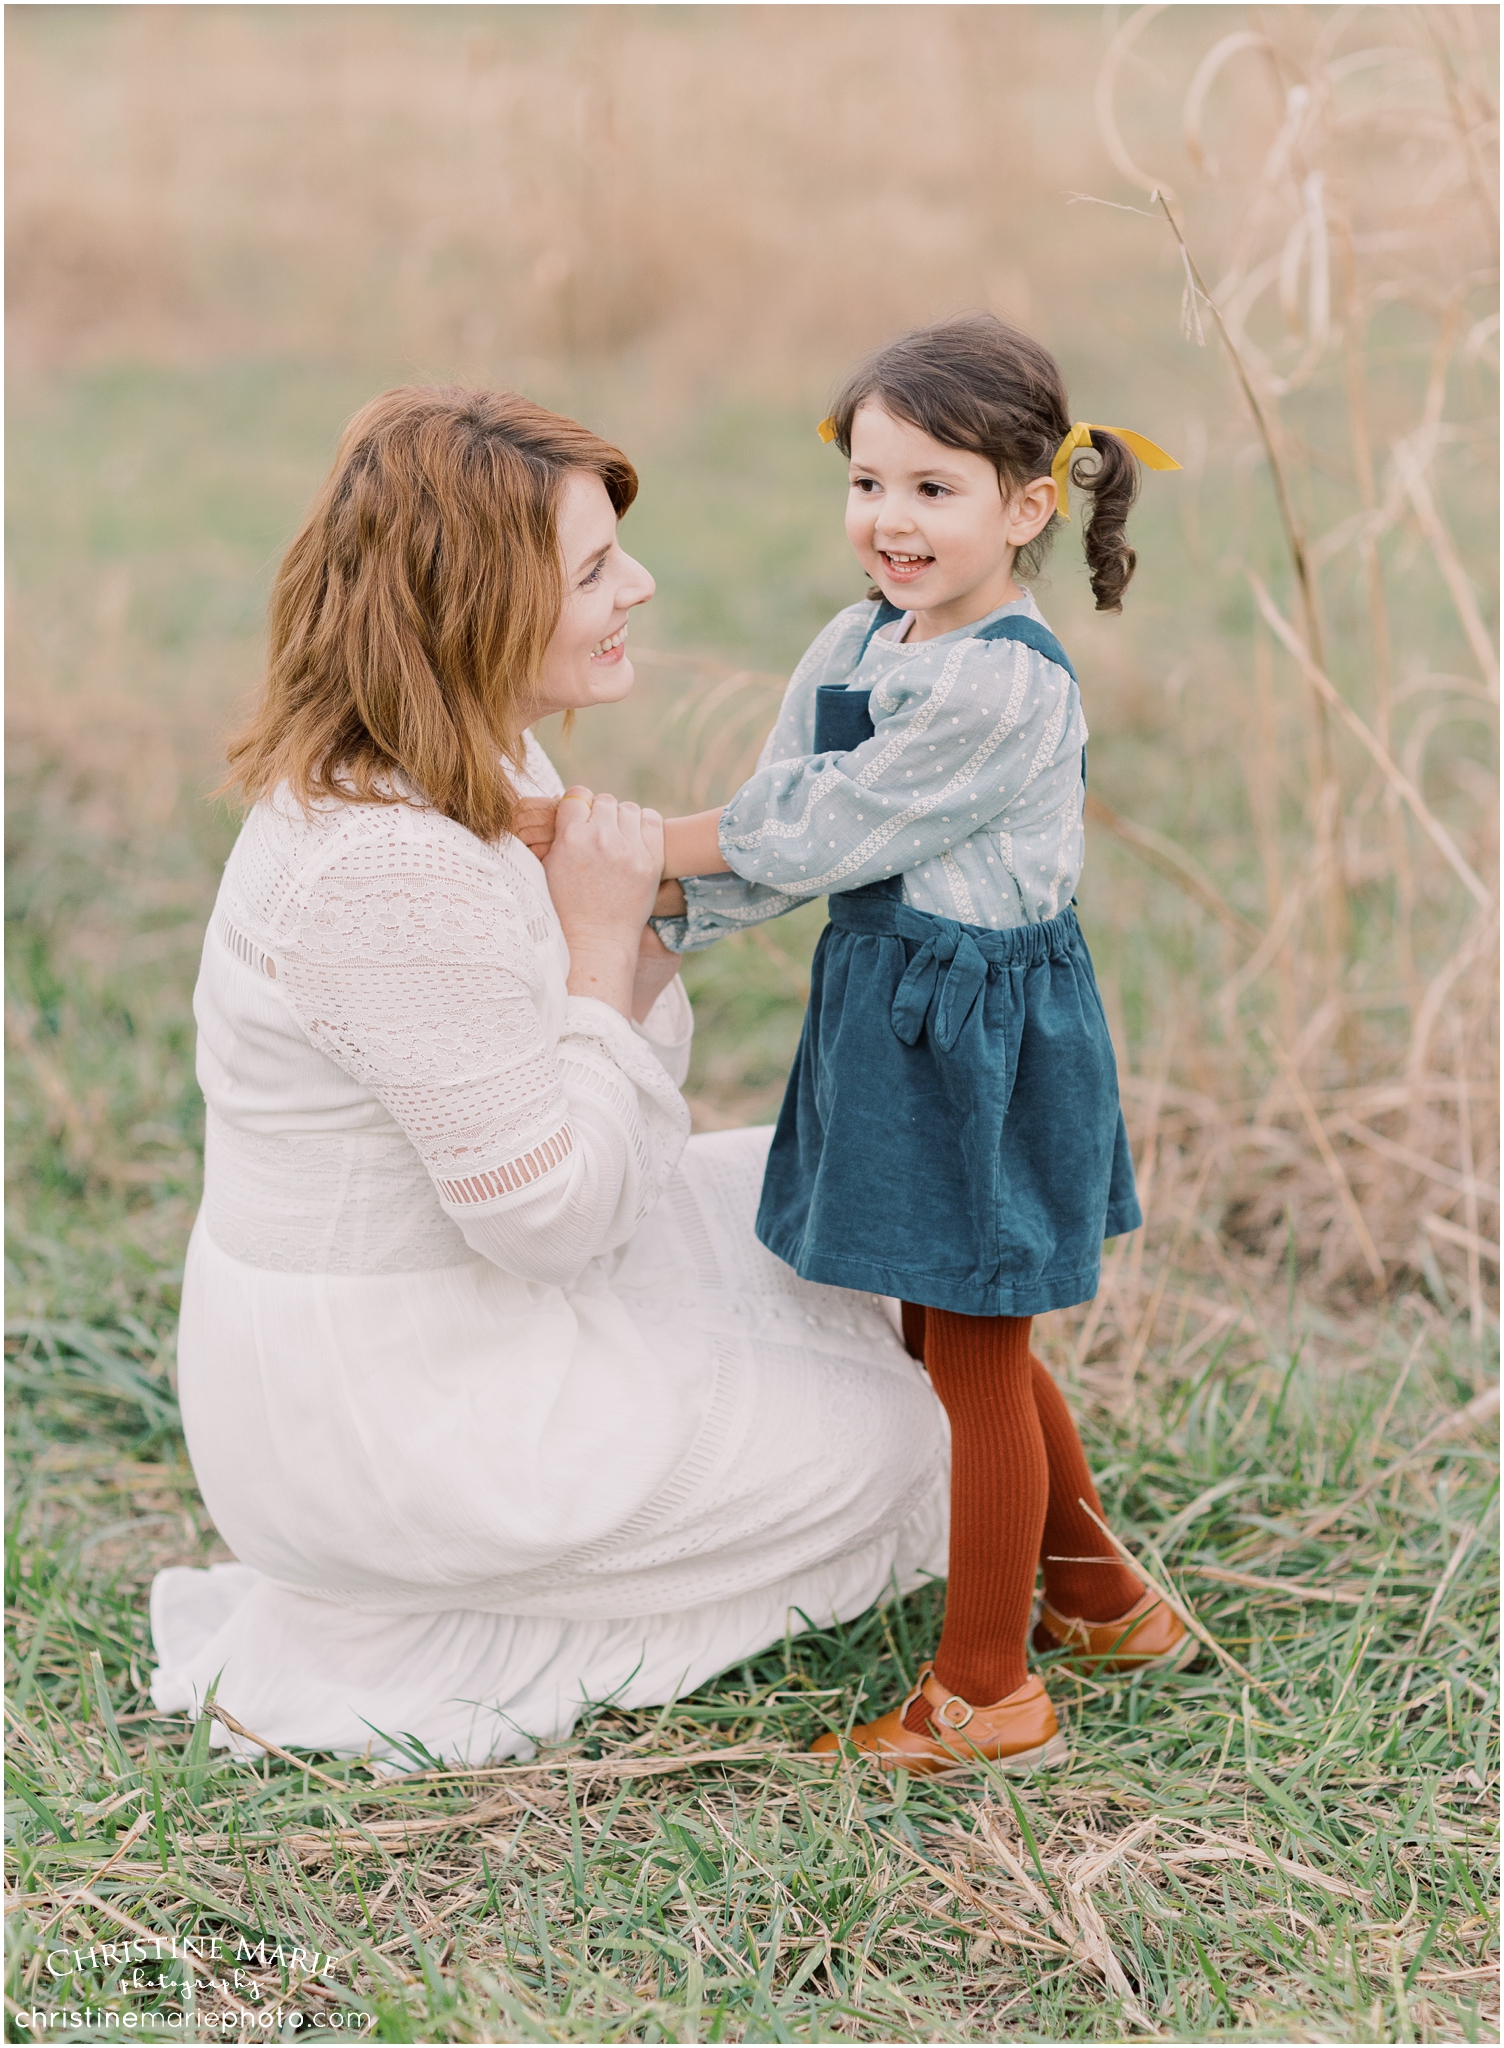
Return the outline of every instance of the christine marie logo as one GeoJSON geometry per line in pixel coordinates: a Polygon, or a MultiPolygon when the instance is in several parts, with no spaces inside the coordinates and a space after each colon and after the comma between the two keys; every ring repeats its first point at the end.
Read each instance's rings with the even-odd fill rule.
{"type": "Polygon", "coordinates": [[[238,1967],[283,1968],[314,1977],[332,1968],[334,1959],[318,1949],[263,1938],[253,1944],[238,1936],[233,1945],[217,1936],[131,1937],[115,1941],[100,1941],[86,1948],[59,1948],[48,1951],[44,1963],[52,1978],[94,1971],[179,1960],[209,1963],[227,1962],[238,1967]]]}
{"type": "Polygon", "coordinates": [[[107,1972],[115,1977],[105,1996],[154,2000],[170,1989],[161,1972],[177,1961],[192,1976],[197,1994],[191,2013],[174,2006],[71,2006],[12,2008],[17,2036],[45,2036],[87,2029],[91,2034],[149,2032],[192,2027],[193,2039],[293,2032],[312,2026],[324,2032],[370,2034],[375,2015],[339,2007],[302,2010],[294,2002],[311,1978],[328,1975],[336,1959],[314,1946],[270,1937],[148,1936],[143,1933],[115,1940],[99,1940],[86,1947],[55,1947],[44,1952],[46,1976],[59,1991],[80,1977],[107,1972]],[[286,1972],[286,1988],[268,1986],[257,1972],[286,1972]],[[205,2010],[202,1997],[216,1993],[230,2002],[225,2009],[205,2010]]]}

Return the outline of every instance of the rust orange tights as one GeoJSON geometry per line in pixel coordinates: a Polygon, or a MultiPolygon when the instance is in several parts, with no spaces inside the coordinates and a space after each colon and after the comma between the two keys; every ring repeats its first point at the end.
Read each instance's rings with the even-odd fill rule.
{"type": "Polygon", "coordinates": [[[1042,1559],[1046,1596],[1059,1613],[1094,1621],[1114,1619],[1135,1605],[1142,1585],[1120,1562],[1102,1562],[1110,1546],[1077,1501],[1102,1513],[1079,1438],[1063,1398],[1042,1363],[1030,1351],[1031,1318],[976,1317],[903,1304],[904,1337],[911,1354],[923,1360],[952,1431],[951,1525],[946,1613],[934,1669],[944,1687],[976,1705],[993,1704],[1018,1688],[1026,1677],[1026,1640],[1037,1567],[1042,1559]]]}

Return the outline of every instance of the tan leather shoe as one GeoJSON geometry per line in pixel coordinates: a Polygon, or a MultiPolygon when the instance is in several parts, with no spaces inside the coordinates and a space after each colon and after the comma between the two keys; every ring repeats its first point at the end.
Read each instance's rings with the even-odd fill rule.
{"type": "Polygon", "coordinates": [[[1042,1653],[1065,1649],[1069,1663],[1094,1674],[1182,1668],[1193,1660],[1201,1646],[1182,1621],[1148,1588],[1124,1616],[1103,1623],[1063,1617],[1044,1600],[1033,1636],[1034,1647],[1042,1653]]]}
{"type": "Polygon", "coordinates": [[[966,1769],[983,1760],[1020,1770],[1057,1766],[1069,1761],[1069,1748],[1059,1730],[1054,1707],[1040,1677],[1031,1674],[1020,1688],[992,1706],[976,1708],[938,1683],[931,1666],[921,1671],[917,1688],[894,1710],[875,1721],[855,1728],[848,1737],[826,1732],[816,1740],[810,1753],[836,1758],[852,1746],[884,1768],[904,1769],[921,1775],[966,1769]],[[922,1695],[930,1709],[924,1733],[905,1726],[907,1709],[922,1695]]]}

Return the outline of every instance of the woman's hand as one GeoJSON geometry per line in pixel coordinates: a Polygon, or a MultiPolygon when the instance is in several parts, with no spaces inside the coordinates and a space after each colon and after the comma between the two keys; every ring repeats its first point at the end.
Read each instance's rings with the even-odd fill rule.
{"type": "MultiPolygon", "coordinates": [[[[721,811],[715,810],[665,821],[664,873],[669,894],[661,897],[654,914],[684,914],[684,897],[676,882],[682,875],[729,872],[728,864],[720,852],[717,833],[721,811]]],[[[557,799],[521,799],[514,809],[513,834],[542,860],[546,859],[556,833],[557,799]]],[[[566,797],[582,794],[577,787],[565,792],[566,797]]],[[[591,794],[587,789],[582,795],[588,800],[591,794]]]]}
{"type": "Polygon", "coordinates": [[[549,889],[570,951],[569,993],[605,1001],[625,1017],[631,1017],[640,944],[663,870],[663,821],[660,814],[606,794],[591,798],[589,791],[569,790],[557,806],[555,838],[544,862],[549,889]]]}

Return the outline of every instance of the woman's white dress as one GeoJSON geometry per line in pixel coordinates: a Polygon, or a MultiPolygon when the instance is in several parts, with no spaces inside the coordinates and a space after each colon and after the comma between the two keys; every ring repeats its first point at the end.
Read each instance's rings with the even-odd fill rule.
{"type": "MultiPolygon", "coordinates": [[[[236,1564],[159,1573],[151,1592],[158,1708],[195,1711],[210,1691],[246,1727],[280,1745],[481,1762],[566,1734],[588,1701],[657,1705],[805,1626],[842,1618],[945,1569],[947,1457],[943,1414],[877,1298],[803,1283],[754,1241],[767,1130],[689,1137],[682,1096],[692,1019],[681,983],[671,983],[642,1028],[565,989],[568,954],[538,861],[515,840],[488,846],[441,815],[410,805],[327,804],[308,817],[285,797],[255,807],[231,855],[207,938],[195,1002],[207,1118],[205,1200],[188,1252],[178,1357],[184,1425],[201,1492],[236,1564]]],[[[558,776],[530,741],[528,785],[557,795],[558,776]]]]}

